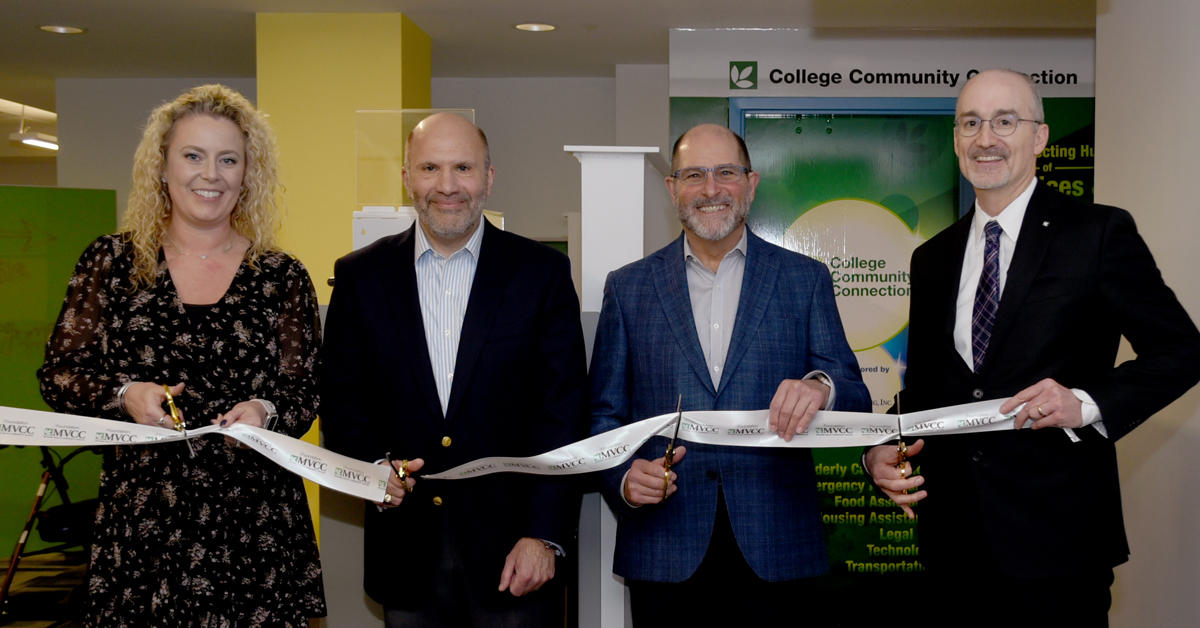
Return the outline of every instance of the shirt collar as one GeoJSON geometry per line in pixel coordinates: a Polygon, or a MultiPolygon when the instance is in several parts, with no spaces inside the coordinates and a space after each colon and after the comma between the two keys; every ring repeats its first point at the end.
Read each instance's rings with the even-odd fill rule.
{"type": "MultiPolygon", "coordinates": [[[[748,229],[743,225],[743,232],[737,244],[724,256],[727,258],[735,251],[741,252],[742,257],[746,257],[748,237],[747,238],[748,229]]],[[[690,259],[695,259],[698,261],[694,256],[685,231],[683,235],[684,256],[685,262],[690,259]]]]}
{"type": "MultiPolygon", "coordinates": [[[[476,261],[478,260],[484,228],[484,223],[487,219],[481,215],[479,222],[475,231],[464,247],[450,256],[451,257],[465,251],[476,261]]],[[[423,227],[418,218],[418,223],[416,226],[416,233],[417,237],[414,249],[414,260],[419,260],[427,251],[432,255],[441,255],[432,248],[423,227]]]]}
{"type": "Polygon", "coordinates": [[[984,237],[984,228],[989,221],[994,219],[999,222],[1004,235],[1014,242],[1016,241],[1030,200],[1037,183],[1036,176],[1024,191],[1007,206],[994,218],[989,215],[981,209],[978,200],[976,200],[973,227],[973,231],[976,241],[982,241],[984,237]]]}

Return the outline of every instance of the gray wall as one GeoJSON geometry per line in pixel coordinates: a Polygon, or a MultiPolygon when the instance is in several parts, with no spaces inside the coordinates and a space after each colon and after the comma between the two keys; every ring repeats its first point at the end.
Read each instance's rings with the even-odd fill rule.
{"type": "Polygon", "coordinates": [[[60,149],[57,156],[57,183],[59,187],[117,190],[118,218],[126,207],[132,179],[133,156],[149,114],[156,107],[173,99],[188,88],[209,83],[221,83],[239,91],[252,102],[256,100],[256,81],[252,78],[183,78],[179,79],[60,79],[56,81],[60,149]]]}
{"type": "Polygon", "coordinates": [[[432,104],[434,108],[474,108],[476,113],[476,122],[487,134],[496,175],[493,193],[486,208],[504,213],[506,230],[536,239],[566,239],[567,229],[563,213],[581,211],[580,166],[573,156],[563,151],[563,145],[613,145],[615,138],[615,79],[608,78],[434,78],[432,84],[432,104]]]}
{"type": "MultiPolygon", "coordinates": [[[[1200,128],[1192,122],[1200,97],[1200,42],[1193,33],[1200,20],[1200,5],[1193,0],[1164,0],[1148,4],[1131,0],[1102,0],[1098,5],[1096,46],[1097,60],[1095,196],[1098,202],[1124,207],[1132,213],[1166,280],[1194,319],[1200,314],[1200,287],[1195,272],[1200,266],[1200,247],[1194,245],[1200,226],[1194,183],[1197,170],[1192,155],[1200,141],[1200,128]]],[[[1195,498],[1200,475],[1195,460],[1200,444],[1200,391],[1194,389],[1117,443],[1125,517],[1132,553],[1130,562],[1118,568],[1110,620],[1113,627],[1194,627],[1200,614],[1200,541],[1200,505],[1195,498]]],[[[1133,356],[1126,345],[1122,358],[1133,356]]]]}

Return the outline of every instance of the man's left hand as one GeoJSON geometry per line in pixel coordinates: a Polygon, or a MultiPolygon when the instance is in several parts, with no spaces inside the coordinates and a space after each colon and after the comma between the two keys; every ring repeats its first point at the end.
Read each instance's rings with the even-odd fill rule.
{"type": "Polygon", "coordinates": [[[788,379],[781,382],[770,405],[769,428],[785,440],[790,442],[794,435],[804,432],[815,416],[816,412],[823,408],[830,392],[830,388],[816,379],[796,380],[788,379]]]}
{"type": "Polygon", "coordinates": [[[546,547],[541,540],[526,537],[519,539],[507,558],[502,572],[499,591],[503,592],[507,589],[511,594],[518,597],[537,590],[555,575],[555,550],[546,547]]]}
{"type": "Polygon", "coordinates": [[[1006,415],[1021,404],[1026,404],[1015,417],[1014,428],[1020,430],[1027,420],[1032,421],[1034,430],[1050,427],[1078,428],[1083,426],[1082,402],[1071,390],[1064,387],[1052,379],[1047,378],[1019,392],[1000,407],[1000,412],[1006,415]]]}

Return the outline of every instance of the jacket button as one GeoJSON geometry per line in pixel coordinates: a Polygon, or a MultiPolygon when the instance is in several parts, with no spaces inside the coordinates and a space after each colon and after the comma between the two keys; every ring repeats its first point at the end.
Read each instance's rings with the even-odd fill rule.
{"type": "Polygon", "coordinates": [[[443,502],[442,498],[436,496],[434,497],[433,497],[432,501],[435,506],[441,506],[443,502]]]}
{"type": "Polygon", "coordinates": [[[982,399],[984,395],[984,391],[981,389],[974,389],[971,394],[974,399],[978,400],[982,399]]]}
{"type": "Polygon", "coordinates": [[[709,470],[706,474],[709,480],[717,480],[718,478],[718,473],[715,471],[709,470]]]}
{"type": "Polygon", "coordinates": [[[983,457],[983,453],[981,451],[977,451],[972,454],[972,460],[976,462],[980,461],[983,457]]]}
{"type": "Polygon", "coordinates": [[[450,437],[448,436],[444,436],[441,441],[442,446],[444,447],[448,447],[450,446],[452,442],[450,437]]]}

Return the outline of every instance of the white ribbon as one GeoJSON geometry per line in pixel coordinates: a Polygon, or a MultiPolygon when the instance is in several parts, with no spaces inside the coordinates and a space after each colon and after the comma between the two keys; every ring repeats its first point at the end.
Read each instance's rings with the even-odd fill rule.
{"type": "MultiPolygon", "coordinates": [[[[215,433],[231,437],[265,455],[285,469],[331,489],[377,502],[382,501],[390,472],[389,467],[352,459],[285,435],[236,423],[226,429],[212,425],[182,433],[138,424],[0,406],[0,445],[90,446],[175,441],[215,433]]],[[[865,447],[880,444],[899,438],[1012,430],[1017,410],[1005,416],[998,410],[1005,400],[993,400],[900,415],[820,411],[805,431],[787,442],[768,429],[769,411],[686,411],[678,434],[683,441],[724,446],[790,448],[865,447]]],[[[533,457],[488,457],[435,474],[421,476],[426,479],[462,479],[502,472],[516,472],[543,475],[581,474],[616,467],[631,457],[653,435],[671,436],[677,414],[673,413],[648,418],[533,457]]]]}
{"type": "MultiPolygon", "coordinates": [[[[882,444],[899,437],[986,432],[1012,429],[1017,410],[1005,416],[998,411],[1005,400],[992,400],[902,415],[824,411],[818,412],[806,431],[786,441],[768,429],[769,411],[707,411],[685,412],[678,439],[690,442],[726,446],[788,448],[860,447],[882,444]]],[[[497,457],[480,459],[440,473],[422,476],[428,479],[458,479],[508,471],[545,475],[576,474],[613,468],[630,458],[637,449],[655,435],[669,436],[674,432],[675,412],[650,418],[615,429],[540,455],[526,458],[497,457]]]]}
{"type": "Polygon", "coordinates": [[[213,425],[187,431],[187,435],[172,430],[126,422],[7,407],[0,407],[0,444],[24,446],[87,446],[154,443],[185,440],[215,433],[233,438],[264,455],[287,470],[328,488],[375,502],[382,501],[390,472],[389,468],[343,456],[304,441],[271,431],[237,423],[225,428],[213,425]]]}

